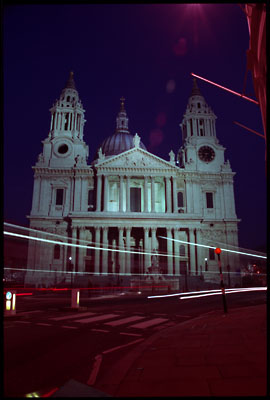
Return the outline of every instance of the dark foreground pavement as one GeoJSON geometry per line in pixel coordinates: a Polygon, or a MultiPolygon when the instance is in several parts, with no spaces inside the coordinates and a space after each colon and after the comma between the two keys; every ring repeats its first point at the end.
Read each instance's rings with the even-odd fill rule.
{"type": "MultiPolygon", "coordinates": [[[[159,332],[144,341],[121,359],[105,374],[98,376],[94,387],[102,392],[114,397],[155,396],[155,397],[182,396],[266,396],[267,392],[266,359],[266,305],[259,305],[229,310],[228,314],[224,314],[220,311],[212,312],[159,332]]],[[[53,396],[57,396],[56,392],[53,396]]]]}

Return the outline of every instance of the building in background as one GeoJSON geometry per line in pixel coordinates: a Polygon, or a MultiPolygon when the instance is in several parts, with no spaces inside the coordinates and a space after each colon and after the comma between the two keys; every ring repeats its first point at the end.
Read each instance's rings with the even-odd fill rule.
{"type": "MultiPolygon", "coordinates": [[[[28,267],[25,284],[48,286],[62,282],[69,284],[75,276],[84,285],[89,284],[89,277],[96,282],[104,280],[109,284],[120,277],[128,284],[135,275],[150,276],[153,262],[165,279],[176,278],[180,281],[188,276],[211,282],[219,282],[218,262],[213,249],[196,245],[230,248],[238,248],[238,220],[236,216],[233,181],[234,173],[224,157],[225,148],[220,144],[216,134],[215,122],[216,116],[204,99],[194,78],[193,86],[182,122],[182,146],[176,154],[171,150],[167,161],[147,151],[138,134],[130,134],[124,98],[121,98],[120,110],[117,116],[115,132],[101,143],[92,162],[88,164],[88,147],[83,138],[84,110],[74,83],[72,71],[59,99],[51,108],[51,123],[48,137],[43,142],[43,149],[34,168],[34,182],[32,208],[29,216],[30,228],[40,231],[31,233],[50,242],[29,240],[28,267]]],[[[231,272],[230,283],[236,282],[239,260],[235,253],[223,252],[223,262],[231,272]]]]}

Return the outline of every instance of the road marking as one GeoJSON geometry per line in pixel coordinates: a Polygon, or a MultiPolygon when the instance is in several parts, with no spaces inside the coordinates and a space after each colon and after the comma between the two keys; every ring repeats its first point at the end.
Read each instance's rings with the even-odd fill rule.
{"type": "Polygon", "coordinates": [[[117,350],[131,345],[142,341],[145,339],[142,338],[140,339],[138,339],[132,342],[130,342],[124,345],[118,346],[102,352],[102,354],[106,354],[117,350]]]}
{"type": "Polygon", "coordinates": [[[45,311],[43,310],[32,310],[34,311],[22,312],[16,314],[19,316],[26,315],[34,313],[40,313],[45,311]]]}
{"type": "Polygon", "coordinates": [[[143,335],[140,334],[128,333],[124,332],[120,332],[120,335],[134,336],[139,337],[143,335]]]}
{"type": "Polygon", "coordinates": [[[153,315],[164,316],[169,314],[163,313],[154,313],[153,315]]]}
{"type": "Polygon", "coordinates": [[[67,316],[58,317],[50,318],[51,320],[58,321],[67,319],[71,319],[76,318],[81,316],[96,315],[96,313],[91,312],[87,312],[85,313],[81,313],[71,314],[67,316]]]}
{"type": "Polygon", "coordinates": [[[20,323],[29,324],[32,322],[28,321],[15,321],[16,323],[20,323]]]}
{"type": "Polygon", "coordinates": [[[52,324],[42,323],[36,323],[36,325],[47,326],[52,326],[52,324]]]}
{"type": "Polygon", "coordinates": [[[91,331],[98,332],[102,332],[107,333],[111,332],[109,330],[97,329],[93,329],[95,328],[91,329],[91,331]]]}
{"type": "Polygon", "coordinates": [[[65,326],[63,325],[60,327],[64,328],[73,329],[78,329],[78,327],[69,326],[65,326]]]}
{"type": "Polygon", "coordinates": [[[87,382],[88,385],[93,385],[95,383],[98,372],[102,361],[102,355],[97,355],[95,358],[95,360],[91,373],[87,382]]]}
{"type": "Polygon", "coordinates": [[[149,327],[155,325],[162,323],[166,321],[168,321],[168,319],[162,318],[157,318],[153,319],[136,324],[129,326],[129,328],[133,328],[144,329],[149,327]]]}
{"type": "Polygon", "coordinates": [[[192,318],[192,316],[186,315],[175,315],[176,317],[187,318],[192,318]]]}
{"type": "Polygon", "coordinates": [[[104,314],[106,315],[102,315],[94,317],[83,319],[75,320],[75,322],[84,323],[94,322],[99,321],[116,317],[119,317],[119,315],[115,314],[104,314]]]}
{"type": "Polygon", "coordinates": [[[129,317],[122,319],[114,321],[104,323],[104,324],[112,326],[116,326],[124,324],[138,320],[144,319],[146,317],[138,316],[132,316],[130,317],[129,317]]]}

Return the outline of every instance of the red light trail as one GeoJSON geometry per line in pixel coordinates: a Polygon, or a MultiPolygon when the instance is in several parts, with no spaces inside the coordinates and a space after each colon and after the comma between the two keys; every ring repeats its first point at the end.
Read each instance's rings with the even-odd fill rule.
{"type": "Polygon", "coordinates": [[[190,74],[195,77],[205,81],[213,85],[225,90],[242,98],[252,102],[258,105],[259,105],[259,102],[242,94],[238,92],[236,92],[223,86],[213,82],[205,78],[201,77],[200,76],[193,73],[190,74]]]}

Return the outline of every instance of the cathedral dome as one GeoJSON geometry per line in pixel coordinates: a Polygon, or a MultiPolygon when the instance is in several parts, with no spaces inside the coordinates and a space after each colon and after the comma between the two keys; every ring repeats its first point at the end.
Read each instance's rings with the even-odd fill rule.
{"type": "MultiPolygon", "coordinates": [[[[130,149],[134,147],[134,136],[129,132],[128,127],[128,120],[126,112],[124,108],[124,98],[121,98],[121,108],[116,120],[116,130],[114,134],[106,138],[99,147],[97,152],[94,158],[94,160],[98,159],[98,154],[101,150],[102,154],[106,157],[117,155],[130,149]]],[[[144,144],[140,140],[139,147],[145,150],[147,150],[144,144]]]]}
{"type": "MultiPolygon", "coordinates": [[[[104,140],[100,147],[102,151],[102,152],[105,156],[111,156],[119,154],[128,150],[134,147],[133,138],[135,137],[129,133],[121,132],[116,132],[116,133],[110,136],[104,140]]],[[[145,146],[142,142],[140,142],[140,146],[142,149],[147,150],[145,146]]]]}

